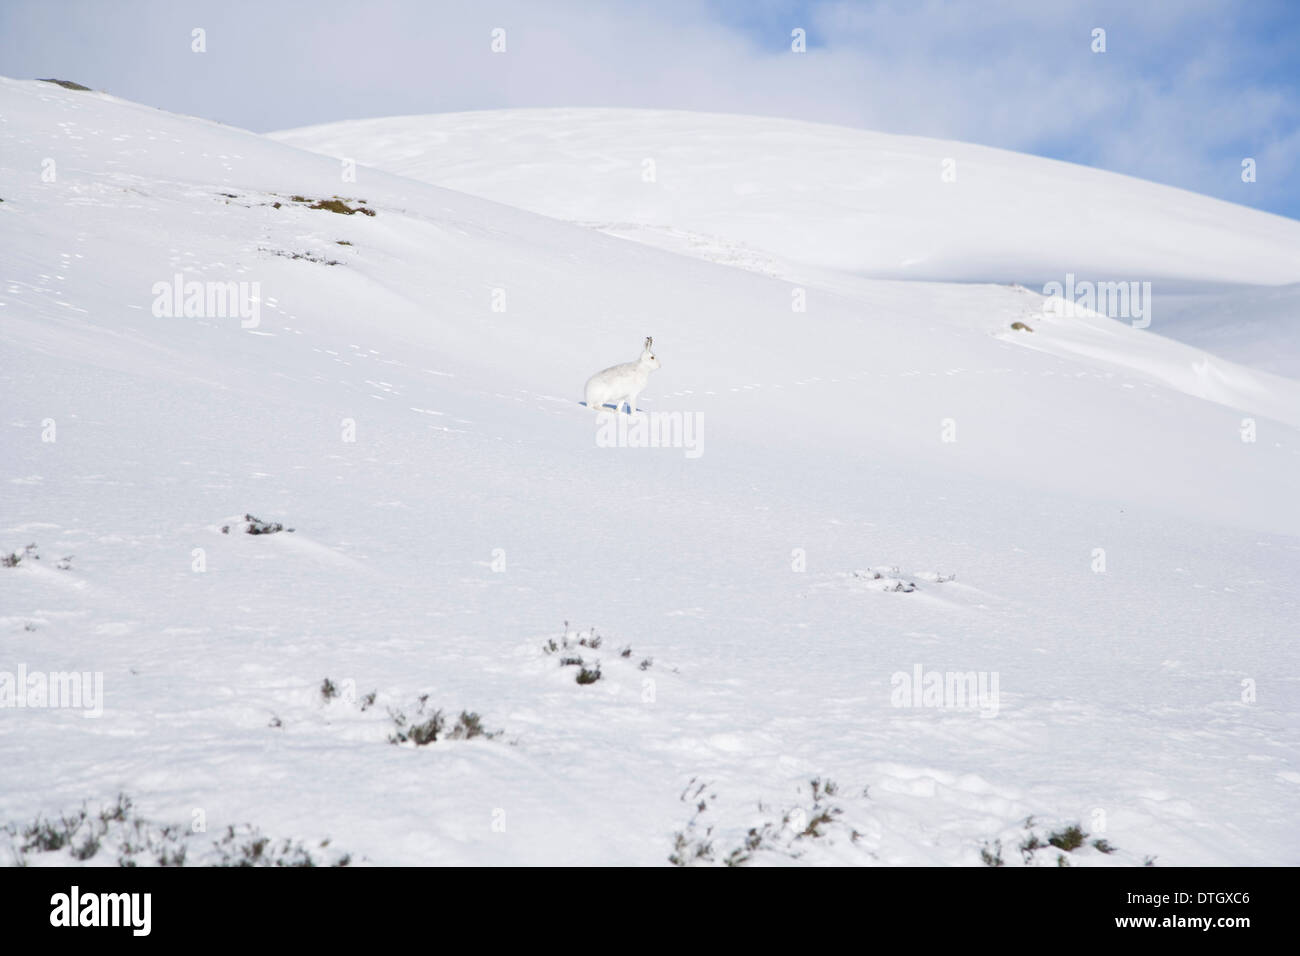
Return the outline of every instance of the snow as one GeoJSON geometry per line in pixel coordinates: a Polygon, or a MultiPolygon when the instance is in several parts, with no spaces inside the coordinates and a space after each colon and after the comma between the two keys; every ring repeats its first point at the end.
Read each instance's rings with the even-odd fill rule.
{"type": "Polygon", "coordinates": [[[679,832],[688,846],[710,826],[717,860],[771,823],[752,863],[967,864],[1000,839],[1011,866],[1031,815],[1040,836],[1075,822],[1119,851],[1074,850],[1073,864],[1296,864],[1300,755],[1295,639],[1300,548],[1300,383],[1249,360],[1295,344],[1260,321],[1237,344],[1204,313],[1194,342],[1164,338],[1159,301],[1150,330],[1095,315],[1048,317],[1039,292],[989,281],[1089,277],[1215,281],[1215,294],[1295,283],[1300,224],[1129,179],[997,151],[769,120],[666,114],[645,132],[635,111],[468,114],[340,126],[340,137],[266,136],[51,84],[0,79],[0,388],[0,551],[40,553],[0,572],[0,671],[103,673],[103,716],[88,719],[75,707],[0,708],[0,825],[131,797],[147,819],[186,825],[202,809],[210,845],[231,825],[385,864],[667,863],[679,832]],[[644,416],[680,414],[704,424],[697,456],[675,447],[608,447],[580,398],[591,373],[630,356],[652,334],[661,365],[639,401],[644,416]],[[182,281],[258,282],[256,315],[155,315],[156,285],[182,281]],[[895,705],[897,674],[996,674],[997,708],[895,705]],[[423,694],[449,717],[474,711],[497,737],[392,745],[389,708],[413,717],[423,694]],[[936,168],[945,150],[958,158],[958,185],[997,184],[943,198],[936,168]],[[376,212],[345,216],[292,201],[338,196],[376,212]],[[340,143],[363,165],[350,183],[329,153],[340,143]],[[569,653],[601,668],[601,680],[580,686],[569,653]],[[643,157],[657,156],[659,192],[641,190],[643,157]],[[247,535],[246,514],[294,531],[247,535]],[[935,184],[908,186],[918,155],[935,184]],[[829,806],[834,822],[798,836],[829,806]],[[1089,207],[1088,189],[1123,200],[1089,207]]]}
{"type": "Polygon", "coordinates": [[[1293,284],[1300,282],[1300,222],[1106,171],[963,143],[886,134],[794,120],[672,111],[617,109],[513,109],[339,122],[272,133],[277,140],[681,252],[799,281],[843,281],[844,275],[968,282],[1020,283],[1036,290],[1070,272],[1093,281],[1151,281],[1155,297],[1153,329],[1227,358],[1295,377],[1300,374],[1300,321],[1293,284]]]}

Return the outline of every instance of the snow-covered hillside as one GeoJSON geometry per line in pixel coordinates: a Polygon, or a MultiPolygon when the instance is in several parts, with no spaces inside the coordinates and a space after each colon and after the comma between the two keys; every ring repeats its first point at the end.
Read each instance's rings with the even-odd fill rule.
{"type": "Polygon", "coordinates": [[[861,276],[1023,284],[1036,290],[1071,273],[1083,281],[1150,281],[1154,303],[1149,328],[1235,361],[1300,378],[1300,314],[1292,289],[1285,308],[1270,308],[1279,285],[1300,282],[1300,222],[1109,172],[986,147],[775,118],[627,109],[515,109],[339,122],[270,134],[280,141],[601,229],[616,235],[804,282],[831,268],[861,276]],[[1265,322],[1272,342],[1263,348],[1254,328],[1265,322]],[[1207,335],[1201,315],[1224,316],[1207,335]]]}
{"type": "MultiPolygon", "coordinates": [[[[130,796],[148,821],[207,824],[190,857],[238,824],[375,863],[663,863],[711,848],[717,862],[758,834],[750,863],[975,864],[1001,846],[1007,864],[1056,865],[1059,851],[1016,849],[1077,822],[1091,837],[1067,856],[1074,865],[1299,863],[1300,693],[1295,675],[1300,563],[1300,384],[1100,316],[1048,317],[1038,293],[1010,286],[895,280],[902,272],[827,257],[853,224],[833,210],[821,240],[796,223],[762,254],[799,262],[799,271],[740,269],[536,214],[586,221],[606,216],[593,180],[486,199],[363,166],[349,183],[336,160],[229,127],[46,83],[0,79],[0,549],[21,559],[0,571],[0,675],[101,672],[103,708],[0,707],[0,826],[130,796]],[[659,358],[637,420],[686,423],[692,441],[624,448],[579,401],[589,373],[635,356],[649,334],[659,358]],[[185,282],[260,284],[244,309],[167,315],[176,274],[185,282]],[[972,674],[987,693],[975,702],[902,696],[916,675],[972,674]],[[440,707],[448,720],[437,741],[416,747],[412,734],[440,707]],[[453,739],[462,710],[499,736],[453,739]],[[245,513],[294,530],[247,535],[245,513]]],[[[1223,282],[1285,283],[1297,225],[1241,211],[1239,223],[1205,223],[1193,274],[1223,282]],[[1253,250],[1216,273],[1212,243],[1253,250]]],[[[1200,203],[1130,180],[1133,216],[1200,216],[1200,203]]],[[[818,167],[794,177],[809,144],[776,139],[769,185],[822,182],[818,167]]],[[[897,211],[874,222],[899,264],[921,248],[897,211]]],[[[1127,228],[1112,265],[1177,263],[1127,228]]],[[[502,157],[462,155],[466,178],[500,176],[502,157]]],[[[660,143],[659,183],[672,183],[672,159],[688,141],[660,143]]],[[[960,220],[1003,241],[1011,226],[960,220]]],[[[1046,194],[1027,184],[1021,198],[1029,216],[1046,194]]]]}

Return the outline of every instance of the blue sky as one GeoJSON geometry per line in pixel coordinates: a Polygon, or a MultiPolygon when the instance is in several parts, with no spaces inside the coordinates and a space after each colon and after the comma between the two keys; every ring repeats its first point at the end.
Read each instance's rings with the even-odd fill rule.
{"type": "Polygon", "coordinates": [[[635,106],[766,114],[980,143],[1106,168],[1300,218],[1300,3],[1286,1],[1066,2],[1052,0],[861,2],[681,0],[442,2],[435,0],[272,2],[268,0],[0,0],[0,75],[67,77],[123,97],[260,131],[358,117],[526,106],[635,106]],[[506,29],[507,53],[494,55],[489,47],[493,27],[506,29]],[[806,30],[807,53],[790,51],[790,30],[806,30]],[[206,30],[207,53],[191,52],[192,28],[206,30]],[[1257,182],[1241,182],[1241,162],[1255,159],[1257,182]],[[1092,52],[1092,29],[1106,30],[1106,53],[1092,52]]]}

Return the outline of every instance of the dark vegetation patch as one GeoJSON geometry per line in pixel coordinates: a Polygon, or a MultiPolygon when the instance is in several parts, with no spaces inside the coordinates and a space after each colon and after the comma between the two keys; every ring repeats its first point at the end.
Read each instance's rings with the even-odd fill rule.
{"type": "Polygon", "coordinates": [[[214,194],[228,204],[234,199],[247,208],[259,206],[268,206],[274,209],[281,209],[286,203],[302,206],[309,209],[329,211],[341,215],[353,215],[359,213],[372,217],[376,216],[376,210],[365,205],[367,200],[336,196],[318,199],[296,194],[288,197],[280,196],[268,202],[258,201],[253,197],[245,197],[229,192],[218,192],[214,194]]]}
{"type": "Polygon", "coordinates": [[[1081,828],[1078,824],[1073,824],[1052,833],[1048,836],[1048,844],[1066,852],[1071,852],[1083,845],[1088,835],[1081,828]]]}
{"type": "MultiPolygon", "coordinates": [[[[1035,865],[1039,852],[1057,850],[1055,862],[1056,867],[1069,867],[1071,857],[1067,855],[1086,848],[1089,844],[1089,834],[1084,831],[1079,823],[1072,823],[1042,835],[1036,831],[1035,819],[1031,816],[1023,822],[1024,835],[1016,847],[1025,866],[1035,865]]],[[[1000,867],[1005,865],[1001,839],[990,843],[986,841],[980,852],[981,861],[987,866],[1000,867]]],[[[1113,855],[1119,849],[1104,838],[1091,839],[1091,847],[1103,855],[1113,855]]],[[[1143,862],[1144,866],[1154,866],[1154,857],[1147,856],[1143,862]]]]}
{"type": "MultiPolygon", "coordinates": [[[[156,824],[137,814],[132,799],[120,793],[114,802],[91,814],[84,805],[77,812],[50,817],[39,815],[31,822],[0,827],[0,836],[8,837],[9,863],[16,866],[30,866],[33,857],[48,854],[63,854],[76,864],[111,857],[119,867],[154,865],[164,867],[203,865],[226,866],[347,866],[352,861],[349,854],[331,857],[318,853],[327,849],[330,840],[321,841],[318,852],[309,851],[300,841],[272,841],[251,825],[228,826],[221,840],[208,842],[204,833],[180,824],[156,824]]],[[[54,861],[66,865],[65,858],[54,861]]]]}
{"type": "Polygon", "coordinates": [[[264,251],[276,256],[292,259],[300,259],[316,263],[332,266],[342,264],[340,260],[334,260],[308,252],[293,252],[281,250],[269,249],[263,247],[259,247],[259,251],[264,251]]]}
{"type": "MultiPolygon", "coordinates": [[[[31,543],[19,551],[11,552],[0,555],[0,567],[14,568],[18,566],[25,561],[39,561],[40,557],[36,543],[31,543]]],[[[70,570],[74,555],[68,555],[59,559],[56,563],[56,567],[61,570],[70,570]]]]}
{"type": "Polygon", "coordinates": [[[450,726],[442,710],[431,708],[428,703],[429,695],[425,694],[418,698],[413,718],[401,710],[388,709],[395,729],[389,736],[389,742],[395,744],[411,744],[419,748],[436,742],[441,738],[445,740],[468,740],[479,738],[490,740],[500,736],[503,731],[490,731],[484,728],[480,714],[463,710],[450,726]]]}
{"type": "Polygon", "coordinates": [[[879,582],[879,589],[890,592],[911,593],[918,589],[916,583],[899,577],[899,570],[896,566],[892,568],[877,568],[854,571],[853,576],[858,579],[870,582],[879,582]]]}
{"type": "MultiPolygon", "coordinates": [[[[265,836],[256,828],[249,825],[228,827],[222,839],[214,844],[220,857],[213,865],[220,867],[284,867],[309,868],[324,865],[299,841],[284,840],[276,842],[265,836]]],[[[334,867],[345,867],[351,864],[351,854],[344,854],[325,864],[334,867]]],[[[329,846],[330,840],[323,840],[319,846],[323,850],[329,846]]]]}
{"type": "Polygon", "coordinates": [[[72,81],[49,78],[42,78],[38,81],[52,83],[71,90],[82,91],[91,91],[91,88],[72,81]]]}
{"type": "MultiPolygon", "coordinates": [[[[584,648],[592,652],[602,647],[605,639],[595,631],[594,627],[586,631],[571,631],[569,621],[564,621],[564,633],[559,639],[550,638],[541,647],[546,655],[557,655],[558,662],[561,667],[577,667],[576,684],[587,685],[599,681],[602,676],[600,660],[590,663],[580,650],[584,648]]],[[[631,661],[633,654],[631,646],[626,646],[617,652],[617,658],[631,661]]],[[[637,665],[639,670],[646,671],[653,665],[653,659],[645,656],[637,665]]]]}
{"type": "Polygon", "coordinates": [[[313,200],[307,197],[299,195],[289,197],[291,202],[305,206],[310,209],[324,210],[343,215],[351,215],[359,213],[372,217],[376,215],[375,211],[365,206],[366,199],[346,199],[336,195],[329,199],[319,199],[313,200]],[[348,201],[359,204],[354,207],[347,206],[348,201]]]}
{"type": "Polygon", "coordinates": [[[28,545],[20,552],[16,551],[0,556],[0,566],[12,568],[17,566],[25,560],[39,560],[39,554],[37,552],[37,545],[34,543],[28,545]]]}
{"type": "MultiPolygon", "coordinates": [[[[392,728],[387,740],[394,745],[409,744],[415,747],[422,747],[443,740],[491,740],[502,736],[504,731],[487,729],[479,712],[463,710],[452,720],[443,710],[430,705],[430,695],[426,693],[418,697],[413,706],[405,708],[387,707],[387,715],[392,728]]],[[[355,691],[355,683],[349,680],[337,682],[326,676],[318,687],[318,695],[323,705],[338,706],[334,701],[354,706],[363,713],[375,706],[379,693],[374,690],[357,698],[355,691]]],[[[277,717],[273,717],[270,727],[280,728],[284,723],[277,717]]]]}
{"type": "MultiPolygon", "coordinates": [[[[694,812],[684,829],[675,833],[668,861],[676,866],[710,865],[743,866],[762,853],[772,853],[798,860],[816,841],[827,840],[838,832],[846,832],[850,841],[855,844],[861,839],[861,833],[839,821],[844,811],[830,801],[839,795],[839,786],[829,779],[815,778],[809,782],[811,807],[798,806],[780,813],[779,820],[769,819],[749,829],[740,843],[724,853],[718,848],[714,825],[703,826],[702,818],[710,810],[709,800],[717,801],[717,793],[707,793],[709,786],[692,779],[681,795],[681,802],[693,804],[694,812]]],[[[759,811],[767,812],[760,802],[759,811]]]]}
{"type": "MultiPolygon", "coordinates": [[[[294,532],[295,528],[285,528],[281,522],[269,522],[263,521],[250,514],[245,514],[242,523],[234,526],[237,530],[241,528],[246,534],[255,535],[271,534],[286,531],[290,533],[294,532]]],[[[229,535],[232,525],[223,525],[220,532],[229,535]]]]}

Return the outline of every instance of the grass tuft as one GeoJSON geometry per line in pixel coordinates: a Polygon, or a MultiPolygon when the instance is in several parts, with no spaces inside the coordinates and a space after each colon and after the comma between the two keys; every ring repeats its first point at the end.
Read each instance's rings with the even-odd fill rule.
{"type": "Polygon", "coordinates": [[[91,88],[72,81],[63,80],[51,78],[40,78],[40,82],[46,82],[58,85],[69,90],[82,91],[91,91],[91,88]]]}

